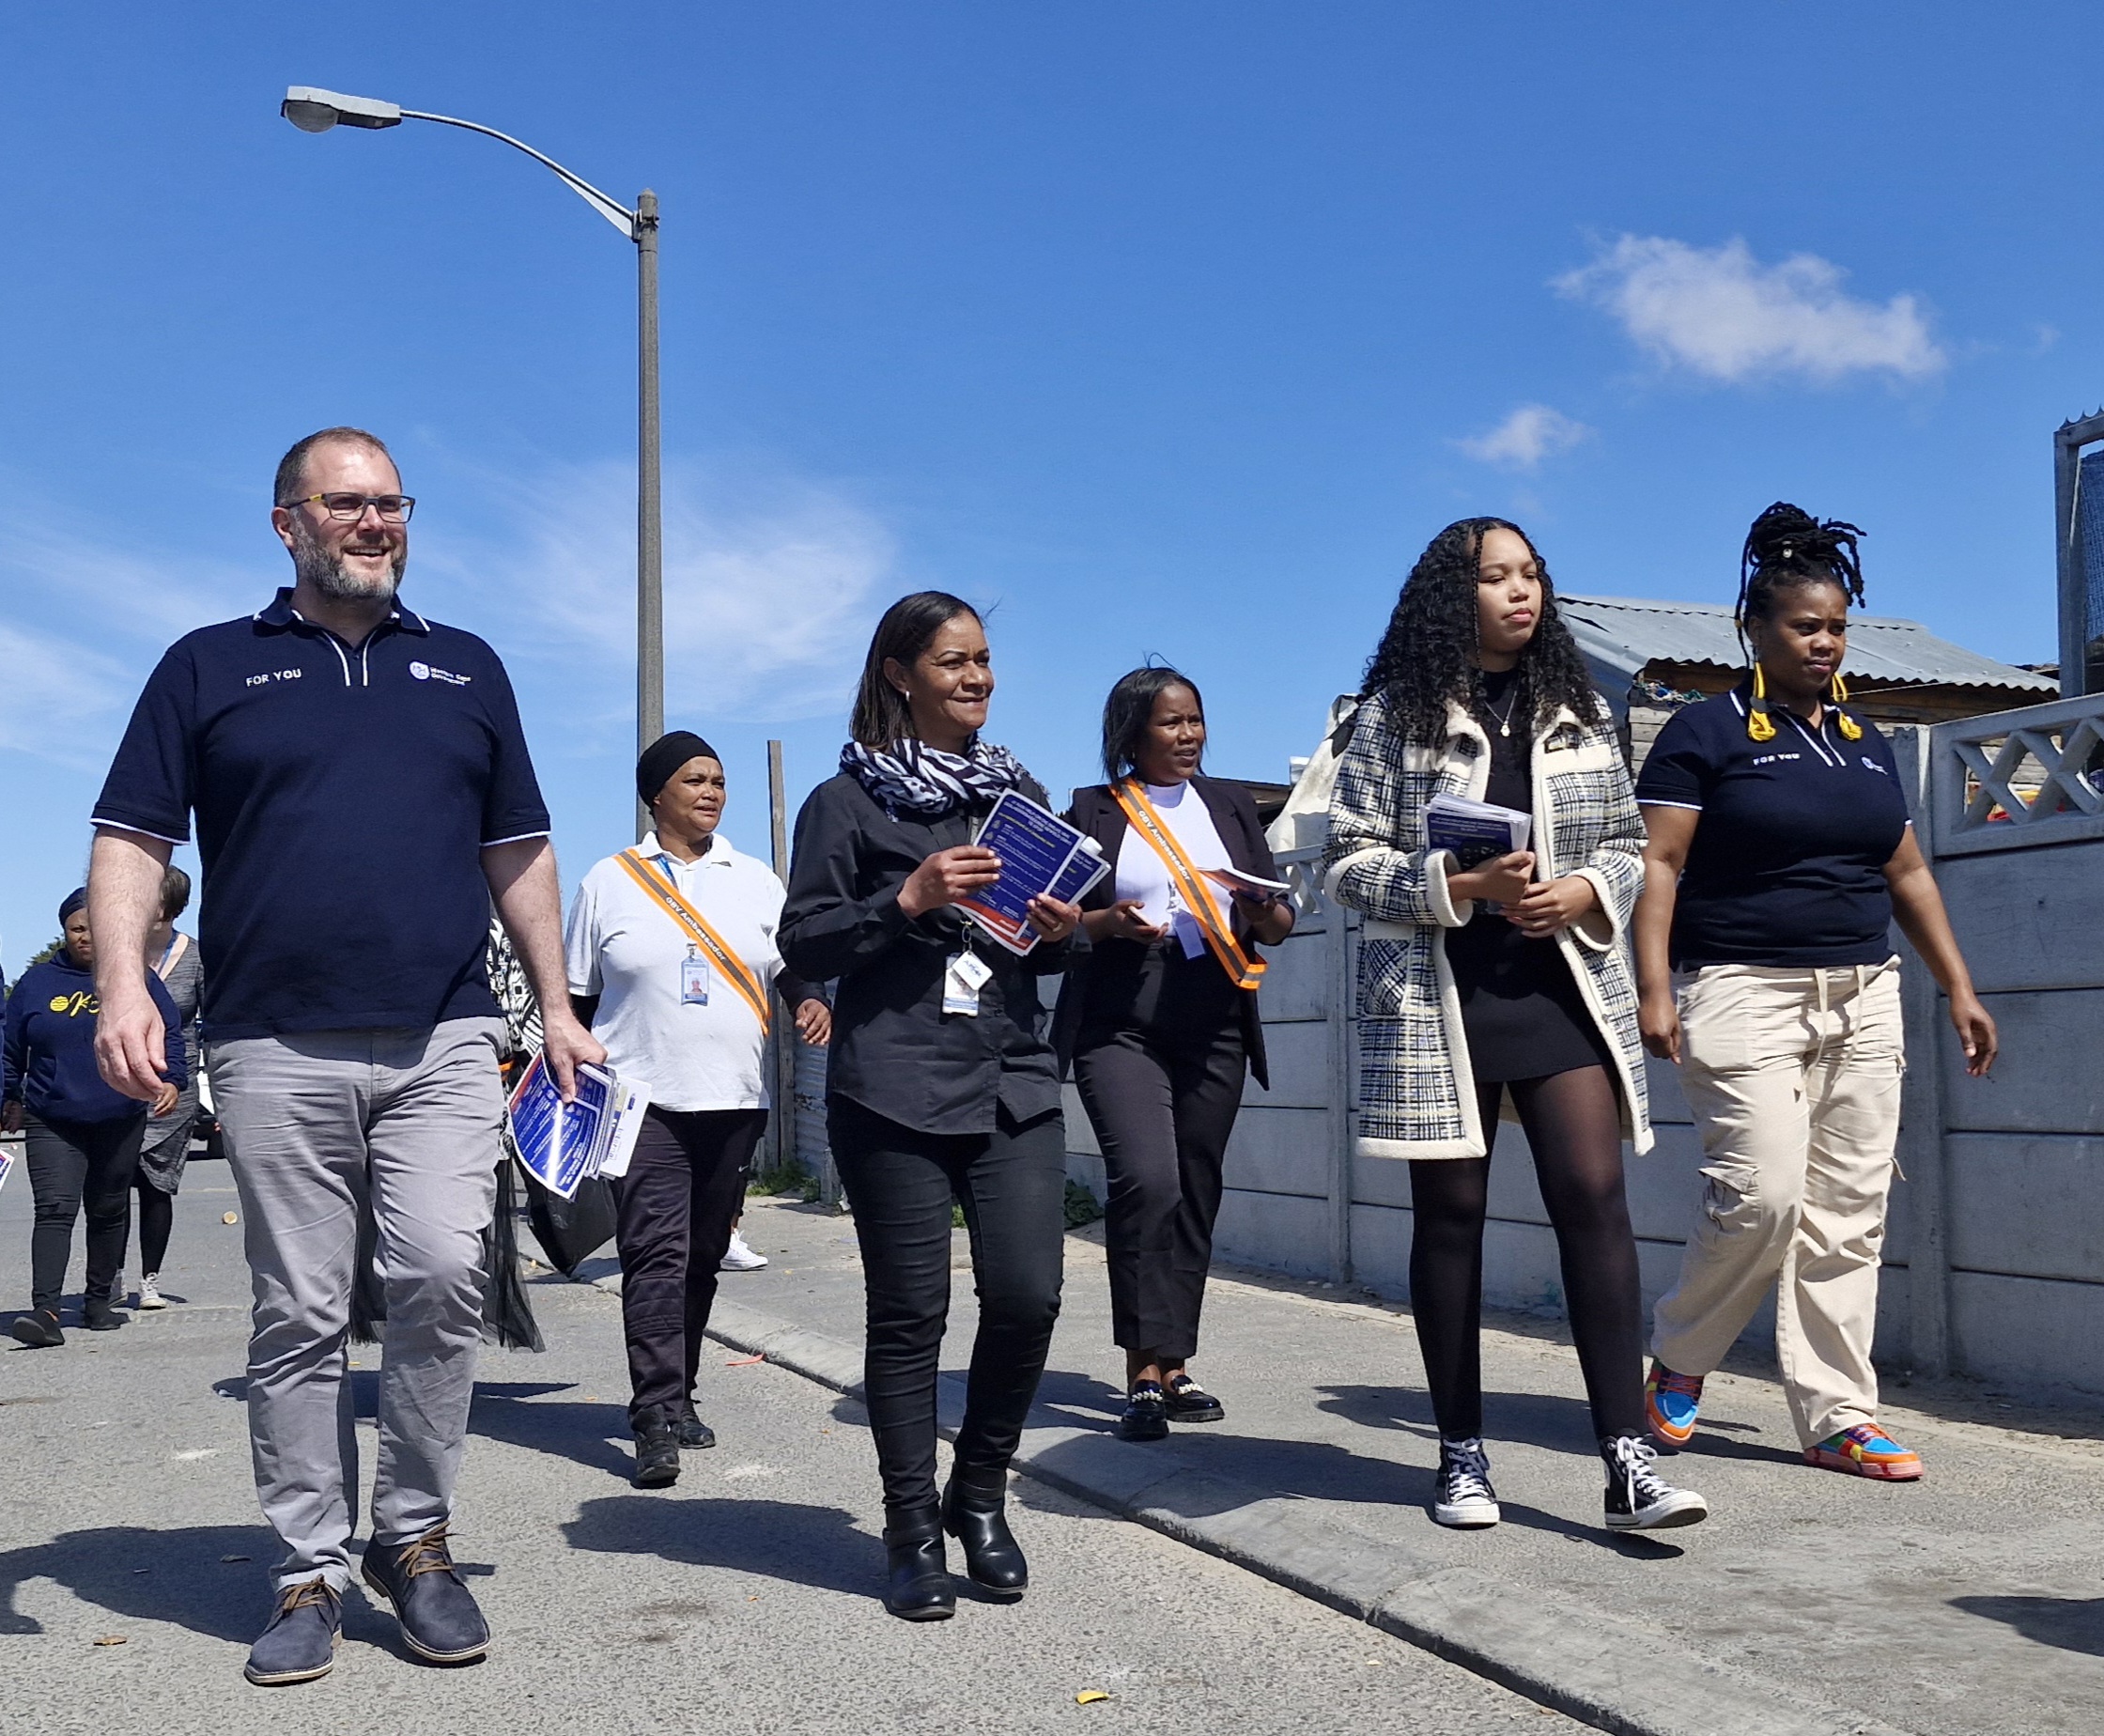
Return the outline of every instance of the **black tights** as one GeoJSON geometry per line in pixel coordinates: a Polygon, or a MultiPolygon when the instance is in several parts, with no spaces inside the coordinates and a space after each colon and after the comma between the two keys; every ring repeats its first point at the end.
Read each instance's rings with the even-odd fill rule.
{"type": "Polygon", "coordinates": [[[137,1183],[138,1207],[137,1217],[141,1273],[147,1275],[159,1274],[165,1257],[173,1227],[173,1196],[142,1176],[137,1183]]]}
{"type": "MultiPolygon", "coordinates": [[[[1625,1196],[1617,1095],[1607,1069],[1594,1065],[1533,1079],[1478,1086],[1478,1103],[1488,1148],[1494,1144],[1501,1093],[1509,1089],[1534,1155],[1538,1180],[1557,1240],[1568,1313],[1598,1436],[1639,1434],[1643,1429],[1640,1285],[1635,1246],[1625,1196]]],[[[1479,1341],[1483,1240],[1490,1161],[1483,1158],[1413,1161],[1410,1165],[1414,1217],[1410,1271],[1412,1307],[1438,1427],[1444,1439],[1470,1439],[1483,1433],[1479,1341]]]]}

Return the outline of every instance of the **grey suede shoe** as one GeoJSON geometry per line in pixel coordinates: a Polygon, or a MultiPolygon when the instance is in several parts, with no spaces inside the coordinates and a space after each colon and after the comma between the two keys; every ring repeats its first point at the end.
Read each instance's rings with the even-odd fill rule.
{"type": "Polygon", "coordinates": [[[258,1685],[284,1686],[318,1679],[332,1670],[341,1628],[341,1597],[319,1576],[281,1591],[272,1619],[255,1643],[243,1670],[248,1681],[258,1685]]]}
{"type": "Polygon", "coordinates": [[[418,1657],[434,1664],[457,1665],[476,1661],[486,1653],[491,1639],[487,1621],[451,1560],[444,1524],[421,1537],[397,1545],[367,1544],[362,1573],[366,1584],[392,1604],[410,1650],[418,1657]]]}

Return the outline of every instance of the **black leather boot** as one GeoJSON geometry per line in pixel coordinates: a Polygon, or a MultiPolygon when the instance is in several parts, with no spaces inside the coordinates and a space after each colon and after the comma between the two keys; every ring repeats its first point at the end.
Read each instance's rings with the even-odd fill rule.
{"type": "Polygon", "coordinates": [[[643,1407],[631,1420],[637,1454],[632,1481],[639,1488],[666,1487],[675,1483],[681,1471],[680,1446],[673,1417],[666,1406],[652,1405],[643,1407]]]}
{"type": "Polygon", "coordinates": [[[889,1612],[905,1620],[947,1620],[955,1613],[955,1592],[947,1567],[940,1507],[931,1505],[913,1509],[888,1509],[884,1536],[889,1560],[885,1603],[889,1612]]]}
{"type": "Polygon", "coordinates": [[[1027,1562],[1005,1520],[1006,1470],[989,1472],[954,1470],[943,1500],[943,1527],[962,1544],[968,1579],[982,1590],[1005,1600],[1019,1597],[1028,1587],[1027,1562]]]}

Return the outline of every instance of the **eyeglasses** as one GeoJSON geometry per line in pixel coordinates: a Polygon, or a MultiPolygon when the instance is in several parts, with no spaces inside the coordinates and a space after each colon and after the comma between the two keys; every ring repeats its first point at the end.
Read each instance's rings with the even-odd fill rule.
{"type": "Polygon", "coordinates": [[[361,518],[368,505],[375,509],[384,523],[405,523],[410,520],[415,503],[414,498],[399,494],[369,495],[353,492],[328,492],[315,494],[283,504],[289,506],[319,502],[333,520],[354,521],[361,518]]]}

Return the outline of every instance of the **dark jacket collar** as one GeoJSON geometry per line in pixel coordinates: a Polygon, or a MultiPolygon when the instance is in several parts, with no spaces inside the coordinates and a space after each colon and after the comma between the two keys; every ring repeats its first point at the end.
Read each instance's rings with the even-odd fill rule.
{"type": "MultiPolygon", "coordinates": [[[[271,604],[254,614],[253,619],[259,624],[277,630],[284,630],[297,625],[313,627],[292,606],[293,587],[280,587],[271,604]]],[[[384,625],[392,625],[400,629],[427,636],[431,627],[423,617],[402,607],[397,600],[391,608],[384,625]]]]}

